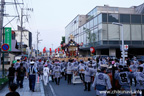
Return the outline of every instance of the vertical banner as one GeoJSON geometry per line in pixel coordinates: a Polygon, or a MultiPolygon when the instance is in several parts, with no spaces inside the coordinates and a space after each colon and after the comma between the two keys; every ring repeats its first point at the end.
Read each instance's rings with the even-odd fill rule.
{"type": "Polygon", "coordinates": [[[9,50],[7,51],[11,51],[11,46],[12,36],[12,32],[10,27],[5,27],[5,36],[4,40],[5,38],[5,43],[9,45],[9,50]]]}
{"type": "Polygon", "coordinates": [[[52,52],[51,48],[49,48],[50,52],[50,56],[52,53],[52,52]]]}

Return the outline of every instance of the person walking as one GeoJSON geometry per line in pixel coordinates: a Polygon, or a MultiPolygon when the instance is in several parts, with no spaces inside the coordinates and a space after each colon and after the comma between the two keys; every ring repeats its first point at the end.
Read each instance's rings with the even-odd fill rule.
{"type": "Polygon", "coordinates": [[[46,87],[47,83],[49,83],[49,71],[48,64],[46,64],[43,69],[43,78],[44,84],[46,87]]]}
{"type": "Polygon", "coordinates": [[[111,89],[112,87],[109,76],[106,74],[106,70],[107,68],[106,67],[102,67],[101,70],[101,72],[97,72],[95,76],[94,83],[93,81],[92,88],[93,86],[96,90],[96,96],[106,96],[106,93],[102,92],[103,93],[99,93],[102,91],[106,91],[111,89]]]}
{"type": "Polygon", "coordinates": [[[72,73],[73,69],[73,62],[72,64],[73,60],[70,60],[70,62],[68,62],[67,69],[67,74],[68,80],[68,84],[71,84],[71,82],[73,71],[72,73]]]}
{"type": "Polygon", "coordinates": [[[9,72],[8,76],[9,82],[9,87],[12,83],[13,84],[15,73],[15,71],[14,64],[11,64],[11,66],[8,70],[9,72]]]}
{"type": "Polygon", "coordinates": [[[16,71],[17,78],[17,82],[18,88],[20,85],[20,88],[23,88],[23,83],[24,77],[26,74],[26,69],[27,68],[23,67],[23,63],[20,63],[20,67],[18,67],[16,71]]]}
{"type": "Polygon", "coordinates": [[[33,93],[34,91],[36,79],[36,73],[38,73],[37,69],[34,67],[34,63],[36,62],[30,62],[30,67],[28,68],[29,80],[29,85],[30,91],[31,89],[33,93]]]}
{"type": "Polygon", "coordinates": [[[16,84],[15,85],[14,83],[10,85],[9,88],[10,92],[5,95],[6,96],[19,96],[21,95],[17,92],[16,91],[17,87],[18,88],[16,84]]]}
{"type": "Polygon", "coordinates": [[[80,60],[80,65],[79,63],[78,69],[80,78],[84,83],[84,74],[86,65],[85,67],[83,60],[80,60]]]}
{"type": "Polygon", "coordinates": [[[85,73],[84,78],[85,76],[84,83],[85,87],[84,91],[89,90],[87,91],[91,91],[90,88],[92,80],[92,78],[91,77],[94,72],[91,68],[93,66],[90,64],[89,63],[87,68],[86,66],[85,72],[84,75],[85,73]]]}
{"type": "Polygon", "coordinates": [[[54,74],[55,81],[58,86],[60,82],[61,72],[60,66],[58,66],[57,62],[56,65],[53,70],[54,74]]]}

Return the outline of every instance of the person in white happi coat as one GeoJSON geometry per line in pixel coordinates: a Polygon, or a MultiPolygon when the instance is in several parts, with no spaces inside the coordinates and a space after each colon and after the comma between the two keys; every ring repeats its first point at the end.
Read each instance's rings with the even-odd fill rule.
{"type": "Polygon", "coordinates": [[[85,87],[84,91],[88,90],[89,91],[90,91],[91,81],[92,83],[92,78],[91,77],[94,72],[94,69],[93,71],[91,67],[93,66],[91,64],[87,64],[89,65],[85,68],[85,74],[84,72],[85,76],[84,75],[85,79],[83,80],[85,80],[84,85],[85,83],[85,87]]]}
{"type": "Polygon", "coordinates": [[[56,65],[53,69],[54,76],[56,84],[59,85],[60,81],[61,73],[61,69],[59,65],[58,67],[58,63],[54,64],[56,65]]]}
{"type": "Polygon", "coordinates": [[[78,69],[80,77],[80,78],[84,83],[84,75],[85,67],[86,67],[83,61],[84,60],[80,60],[80,65],[79,63],[78,69]]]}
{"type": "Polygon", "coordinates": [[[37,70],[38,69],[39,74],[41,81],[43,77],[43,67],[44,67],[42,63],[40,62],[39,61],[37,68],[38,66],[37,70]]]}
{"type": "MultiPolygon", "coordinates": [[[[144,96],[144,80],[143,67],[138,67],[138,72],[133,73],[133,75],[136,81],[136,85],[135,83],[136,87],[136,90],[142,91],[142,96],[144,96]]],[[[137,93],[137,96],[141,96],[140,93],[137,93]]]]}
{"type": "Polygon", "coordinates": [[[105,91],[109,90],[112,88],[112,87],[109,76],[106,74],[106,70],[107,68],[106,67],[102,67],[101,70],[101,72],[97,72],[93,83],[92,86],[93,87],[96,89],[96,96],[106,96],[106,95],[105,91]],[[100,91],[104,91],[105,92],[102,92],[100,91]]]}
{"type": "Polygon", "coordinates": [[[46,84],[49,83],[49,71],[48,64],[45,64],[44,68],[43,69],[43,77],[44,85],[48,85],[46,84]]]}
{"type": "Polygon", "coordinates": [[[66,70],[68,79],[66,80],[68,80],[68,84],[71,84],[71,82],[73,71],[73,62],[72,64],[73,60],[68,60],[71,62],[68,62],[67,67],[66,69],[68,70],[66,70]]]}
{"type": "Polygon", "coordinates": [[[131,65],[128,67],[133,71],[131,72],[136,72],[137,71],[137,67],[139,67],[133,63],[135,62],[131,62],[131,65]]]}

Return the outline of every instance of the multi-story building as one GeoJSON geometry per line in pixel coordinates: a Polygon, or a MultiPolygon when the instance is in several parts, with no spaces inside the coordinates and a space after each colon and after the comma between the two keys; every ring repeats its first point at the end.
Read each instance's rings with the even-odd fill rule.
{"type": "MultiPolygon", "coordinates": [[[[23,48],[23,52],[26,52],[26,54],[30,54],[30,52],[32,48],[32,33],[30,31],[23,29],[22,36],[22,42],[23,48]]],[[[19,46],[20,49],[21,39],[21,32],[18,27],[18,30],[15,30],[15,39],[16,39],[19,46]]]]}
{"type": "Polygon", "coordinates": [[[83,43],[83,46],[80,47],[80,53],[83,55],[89,55],[90,53],[90,47],[92,47],[93,46],[96,50],[96,54],[101,55],[107,55],[120,57],[121,55],[120,49],[121,41],[121,31],[120,26],[116,25],[113,25],[112,22],[116,22],[121,23],[123,24],[124,38],[124,43],[129,46],[128,54],[129,56],[138,55],[144,55],[144,49],[143,51],[144,45],[144,4],[141,4],[141,5],[128,8],[118,7],[111,7],[107,5],[102,6],[98,6],[93,9],[88,13],[85,15],[77,15],[65,28],[65,40],[67,44],[69,40],[69,36],[72,34],[74,36],[74,40],[78,43],[83,43]]]}

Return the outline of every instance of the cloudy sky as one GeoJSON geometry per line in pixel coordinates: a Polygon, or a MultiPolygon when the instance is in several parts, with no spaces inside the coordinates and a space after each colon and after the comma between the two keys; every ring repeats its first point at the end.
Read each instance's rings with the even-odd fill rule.
{"type": "MultiPolygon", "coordinates": [[[[75,17],[79,14],[86,14],[94,8],[94,7],[99,6],[107,5],[111,6],[126,7],[137,6],[143,3],[144,3],[144,1],[142,0],[16,0],[16,1],[25,3],[25,5],[17,5],[18,11],[20,12],[17,12],[16,7],[13,5],[6,5],[5,12],[6,13],[12,15],[20,14],[21,12],[19,9],[23,7],[32,8],[35,10],[32,12],[23,11],[25,12],[23,13],[30,15],[28,18],[29,18],[28,22],[24,17],[24,27],[33,33],[33,43],[36,47],[36,33],[37,31],[41,33],[40,34],[39,38],[43,40],[39,45],[39,49],[42,50],[45,46],[47,49],[52,48],[52,43],[53,45],[53,49],[57,48],[60,44],[61,40],[61,37],[65,35],[65,26],[75,17]]],[[[8,25],[8,27],[12,27],[13,31],[17,29],[17,25],[20,25],[20,23],[18,19],[15,19],[12,23],[8,25]]],[[[8,18],[4,18],[4,24],[5,24],[13,18],[10,17],[8,18]]],[[[15,0],[4,0],[7,2],[12,2],[15,0]]]]}

